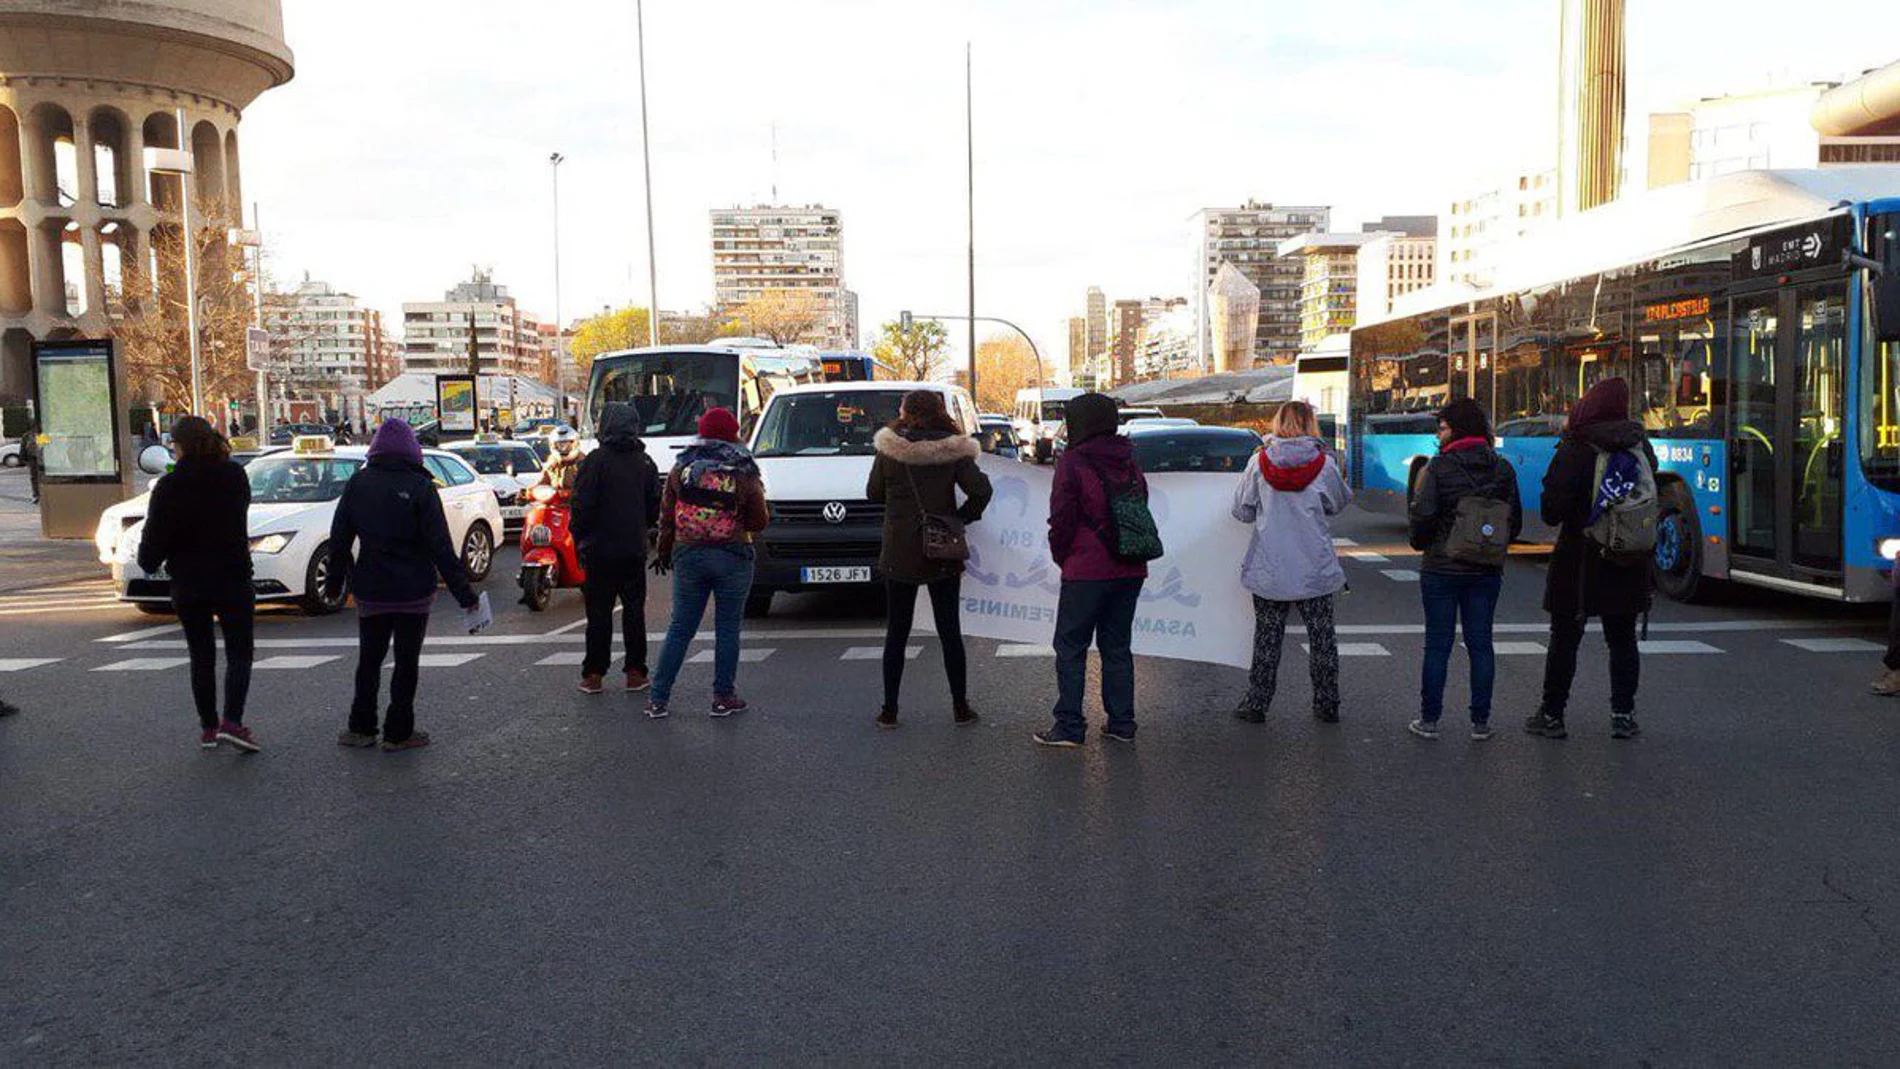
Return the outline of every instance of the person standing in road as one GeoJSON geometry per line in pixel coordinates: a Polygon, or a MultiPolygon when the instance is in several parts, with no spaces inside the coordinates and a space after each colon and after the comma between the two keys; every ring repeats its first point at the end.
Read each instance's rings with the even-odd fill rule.
{"type": "Polygon", "coordinates": [[[1088,650],[1092,642],[1100,653],[1102,700],[1108,720],[1102,734],[1116,741],[1133,742],[1136,735],[1132,631],[1141,591],[1148,573],[1146,560],[1130,560],[1117,555],[1111,500],[1122,495],[1146,501],[1147,485],[1128,438],[1118,434],[1117,404],[1104,394],[1087,393],[1068,401],[1065,414],[1069,442],[1057,464],[1051,492],[1049,541],[1052,557],[1062,572],[1054,639],[1058,695],[1052,727],[1033,736],[1038,745],[1071,748],[1084,744],[1087,727],[1083,712],[1088,650]]]}
{"type": "Polygon", "coordinates": [[[725,717],[749,707],[735,692],[745,600],[754,575],[753,535],[766,527],[770,520],[761,475],[749,452],[739,444],[739,422],[730,410],[714,407],[698,419],[698,438],[681,450],[666,482],[661,498],[659,535],[652,567],[655,574],[673,573],[671,620],[651,686],[646,716],[657,719],[668,716],[670,696],[689,645],[702,620],[708,599],[715,601],[715,644],[712,716],[725,717]]]}
{"type": "Polygon", "coordinates": [[[243,721],[254,656],[254,603],[248,520],[251,492],[243,467],[230,459],[229,442],[204,418],[186,415],[173,428],[173,443],[178,459],[172,470],[157,480],[152,489],[137,556],[139,567],[147,574],[169,573],[172,601],[189,651],[191,688],[201,728],[200,747],[210,751],[223,743],[250,754],[262,748],[243,721]],[[223,716],[218,715],[217,647],[214,624],[222,631],[226,660],[223,716]]]}
{"type": "Polygon", "coordinates": [[[1410,545],[1423,553],[1420,588],[1426,626],[1419,715],[1408,728],[1421,738],[1436,739],[1453,645],[1461,624],[1471,666],[1471,738],[1482,741],[1491,738],[1490,718],[1496,670],[1493,627],[1509,546],[1522,532],[1523,516],[1515,468],[1495,451],[1488,417],[1477,401],[1467,398],[1454,401],[1440,412],[1438,426],[1439,451],[1419,474],[1409,504],[1410,545]]]}
{"type": "Polygon", "coordinates": [[[965,566],[963,559],[937,559],[925,554],[926,517],[952,517],[963,526],[979,521],[994,491],[975,461],[980,451],[977,439],[961,430],[950,415],[941,392],[918,389],[903,396],[898,419],[875,434],[876,456],[866,485],[868,499],[885,507],[879,565],[888,595],[887,625],[883,655],[883,706],[875,724],[888,730],[897,726],[901,684],[919,589],[927,587],[951,693],[955,724],[974,725],[980,719],[967,697],[967,660],[960,628],[960,588],[965,566]],[[965,498],[960,506],[955,499],[960,488],[965,498]]]}
{"type": "MultiPolygon", "coordinates": [[[[1609,650],[1613,739],[1633,739],[1641,733],[1634,712],[1641,671],[1637,626],[1651,599],[1651,569],[1648,561],[1620,564],[1606,557],[1585,532],[1615,502],[1605,497],[1610,480],[1600,477],[1645,463],[1652,483],[1658,462],[1641,426],[1630,418],[1631,390],[1621,377],[1600,381],[1575,405],[1542,485],[1541,518],[1560,531],[1548,568],[1544,608],[1552,617],[1541,708],[1525,722],[1528,734],[1555,739],[1567,738],[1565,714],[1588,618],[1599,617],[1609,650]]],[[[1619,477],[1632,480],[1642,477],[1632,470],[1619,477]]]]}
{"type": "Polygon", "coordinates": [[[359,660],[348,727],[337,739],[345,747],[376,746],[381,667],[393,644],[395,656],[390,702],[381,726],[381,748],[388,752],[429,746],[430,734],[413,728],[420,656],[439,576],[465,611],[480,604],[454,548],[436,484],[424,465],[422,449],[408,422],[389,418],[378,428],[367,450],[367,464],[351,478],[338,502],[330,531],[327,593],[336,598],[346,585],[357,601],[359,617],[359,660]]]}
{"type": "Polygon", "coordinates": [[[1237,720],[1264,724],[1276,691],[1279,666],[1289,617],[1296,609],[1308,629],[1314,717],[1325,723],[1339,722],[1339,659],[1334,621],[1334,598],[1347,585],[1332,539],[1330,523],[1353,499],[1336,460],[1325,451],[1313,407],[1293,400],[1282,405],[1266,445],[1255,454],[1234,493],[1231,514],[1235,520],[1252,525],[1253,533],[1241,571],[1241,583],[1252,595],[1255,617],[1254,645],[1247,692],[1235,710],[1237,720]]]}
{"type": "Polygon", "coordinates": [[[21,439],[20,457],[29,477],[31,502],[36,505],[40,503],[41,495],[41,482],[43,471],[43,448],[40,439],[41,434],[38,421],[30,421],[21,439]]]}
{"type": "Polygon", "coordinates": [[[585,575],[586,646],[580,688],[583,693],[600,695],[610,658],[616,600],[621,604],[625,654],[623,669],[627,691],[644,691],[649,685],[645,612],[647,588],[645,571],[648,533],[658,520],[661,492],[659,475],[638,434],[640,417],[631,404],[613,403],[604,407],[598,447],[582,461],[575,482],[571,522],[585,575]]]}

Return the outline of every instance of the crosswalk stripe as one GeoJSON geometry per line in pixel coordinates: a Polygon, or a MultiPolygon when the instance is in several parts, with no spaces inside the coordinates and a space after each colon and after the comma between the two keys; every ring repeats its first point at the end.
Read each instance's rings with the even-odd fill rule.
{"type": "MultiPolygon", "coordinates": [[[[424,668],[444,668],[457,667],[482,658],[486,654],[478,653],[424,653],[418,657],[418,666],[424,668]]],[[[384,670],[391,670],[393,666],[393,657],[385,661],[384,670]]]]}
{"type": "Polygon", "coordinates": [[[1055,653],[1051,646],[1036,645],[1002,645],[997,648],[995,656],[1001,658],[1055,657],[1055,653]]]}
{"type": "Polygon", "coordinates": [[[0,658],[0,672],[18,672],[53,664],[59,663],[63,658],[0,658]]]}
{"type": "MultiPolygon", "coordinates": [[[[841,656],[839,660],[848,661],[881,660],[883,653],[883,647],[869,646],[847,648],[841,656]]],[[[915,659],[921,654],[923,646],[907,646],[905,650],[906,659],[915,659]]]]}
{"type": "Polygon", "coordinates": [[[1382,572],[1384,576],[1395,581],[1404,583],[1417,582],[1421,581],[1421,573],[1415,570],[1399,569],[1389,569],[1382,572]]]}
{"type": "MultiPolygon", "coordinates": [[[[1393,655],[1384,646],[1376,643],[1339,643],[1338,648],[1339,657],[1389,657],[1393,655]]],[[[1302,649],[1311,654],[1310,644],[1302,644],[1302,649]]]]}
{"type": "Polygon", "coordinates": [[[163,671],[189,664],[189,657],[183,658],[134,658],[109,664],[91,669],[95,672],[163,671]]]}
{"type": "Polygon", "coordinates": [[[1887,647],[1879,643],[1863,639],[1847,638],[1820,638],[1818,639],[1783,639],[1783,643],[1807,652],[1827,654],[1852,653],[1884,653],[1887,647]]]}
{"type": "Polygon", "coordinates": [[[1350,558],[1367,564],[1382,564],[1390,562],[1390,558],[1382,554],[1366,551],[1358,551],[1345,554],[1350,558]]]}
{"type": "Polygon", "coordinates": [[[181,626],[177,622],[104,637],[95,641],[102,643],[119,643],[146,640],[181,630],[181,626]]]}
{"type": "Polygon", "coordinates": [[[585,657],[584,653],[580,651],[562,651],[550,655],[535,662],[537,666],[577,667],[583,664],[585,657]]]}
{"type": "Polygon", "coordinates": [[[253,668],[259,670],[297,670],[311,668],[341,660],[339,655],[308,655],[304,656],[294,655],[284,655],[266,658],[255,662],[253,668]]]}
{"type": "Polygon", "coordinates": [[[1541,644],[1533,642],[1495,642],[1494,647],[1495,654],[1501,656],[1541,656],[1547,652],[1545,647],[1541,644]]]}
{"type": "Polygon", "coordinates": [[[125,610],[130,608],[114,602],[101,604],[25,607],[0,607],[0,616],[6,617],[115,611],[125,610]]]}
{"type": "Polygon", "coordinates": [[[1357,546],[1359,543],[1352,539],[1343,537],[1333,537],[1332,544],[1336,547],[1350,547],[1357,546]]]}
{"type": "Polygon", "coordinates": [[[1721,654],[1726,651],[1708,644],[1696,641],[1650,641],[1639,643],[1640,652],[1646,655],[1694,655],[1721,654]]]}
{"type": "MultiPolygon", "coordinates": [[[[777,651],[773,648],[742,648],[739,652],[739,659],[741,663],[758,663],[764,661],[777,651]]],[[[690,664],[701,664],[712,663],[715,658],[715,650],[708,649],[699,651],[688,658],[685,663],[690,664]]]]}

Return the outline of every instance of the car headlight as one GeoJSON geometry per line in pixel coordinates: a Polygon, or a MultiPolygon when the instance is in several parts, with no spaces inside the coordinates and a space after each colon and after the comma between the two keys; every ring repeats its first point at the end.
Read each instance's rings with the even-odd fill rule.
{"type": "Polygon", "coordinates": [[[250,544],[250,551],[257,554],[274,555],[279,553],[286,548],[294,537],[294,533],[273,533],[251,539],[250,544]]]}
{"type": "Polygon", "coordinates": [[[1900,558],[1900,538],[1881,539],[1877,544],[1877,551],[1882,558],[1888,561],[1894,561],[1900,558]]]}

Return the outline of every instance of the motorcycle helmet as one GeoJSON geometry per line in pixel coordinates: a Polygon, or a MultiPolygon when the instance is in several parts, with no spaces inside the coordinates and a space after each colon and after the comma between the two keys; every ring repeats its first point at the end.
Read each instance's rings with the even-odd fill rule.
{"type": "Polygon", "coordinates": [[[551,431],[548,437],[550,445],[553,451],[564,456],[569,454],[577,448],[580,439],[578,433],[569,427],[561,426],[551,431]]]}

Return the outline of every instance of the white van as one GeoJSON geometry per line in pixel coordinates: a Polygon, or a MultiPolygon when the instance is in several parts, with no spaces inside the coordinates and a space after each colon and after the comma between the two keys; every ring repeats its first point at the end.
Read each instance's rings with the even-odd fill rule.
{"type": "Polygon", "coordinates": [[[761,471],[771,514],[770,526],[756,538],[756,570],[746,612],[754,617],[767,613],[774,593],[846,585],[865,585],[882,581],[876,566],[881,550],[883,507],[867,499],[866,488],[875,453],[875,433],[897,418],[903,395],[918,389],[943,393],[947,409],[963,433],[975,435],[980,427],[976,407],[964,389],[947,383],[865,381],[800,385],[779,390],[766,402],[749,443],[761,471]]]}
{"type": "Polygon", "coordinates": [[[1083,394],[1083,389],[1036,387],[1018,391],[1012,419],[1021,451],[1021,459],[1037,463],[1046,463],[1052,459],[1056,432],[1064,421],[1067,402],[1083,394]]]}

